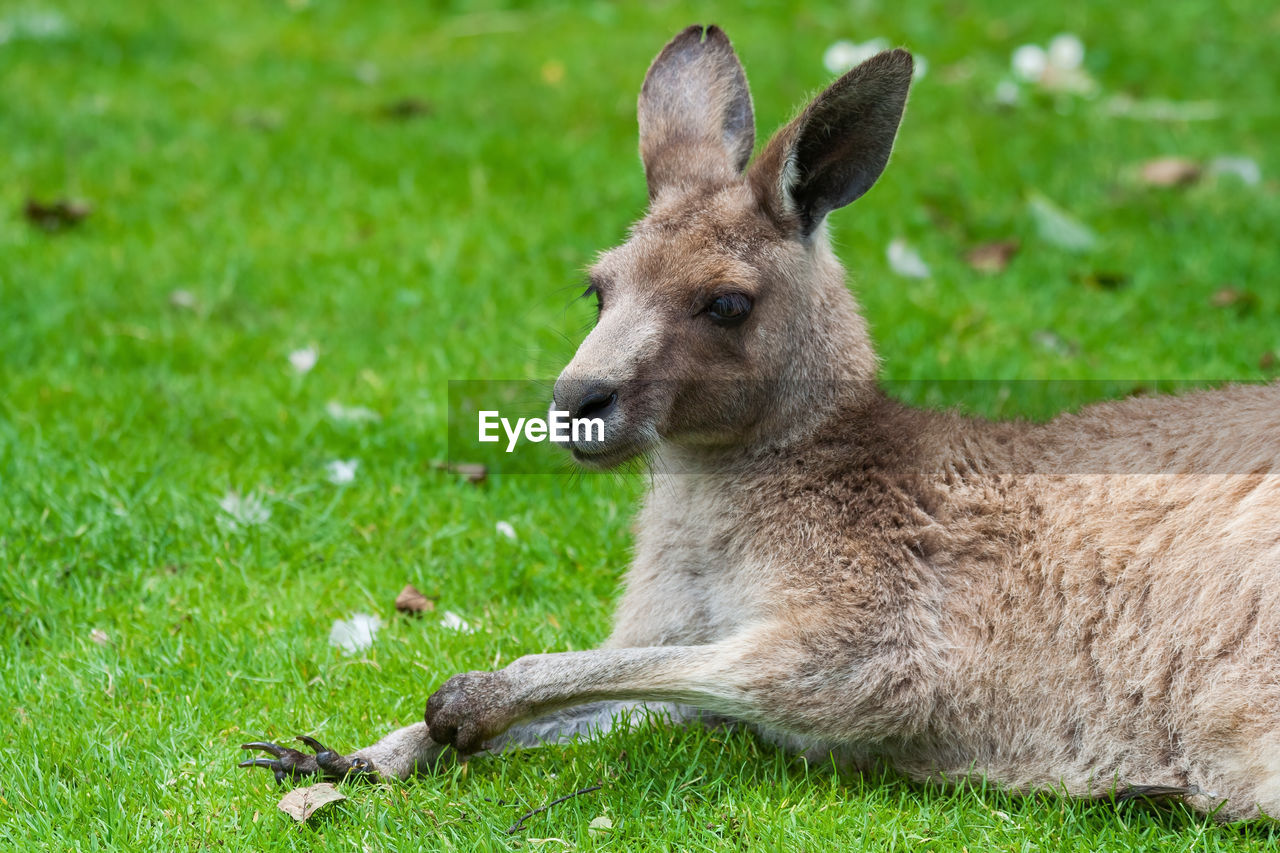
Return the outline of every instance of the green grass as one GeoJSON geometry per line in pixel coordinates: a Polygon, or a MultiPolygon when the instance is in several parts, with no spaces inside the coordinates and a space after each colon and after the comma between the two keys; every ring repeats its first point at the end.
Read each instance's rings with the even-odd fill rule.
{"type": "MultiPolygon", "coordinates": [[[[20,849],[726,849],[1275,849],[1272,829],[1219,827],[1191,813],[919,788],[892,777],[852,778],[801,765],[743,735],[659,730],[476,763],[436,778],[395,786],[345,786],[351,800],[301,829],[277,812],[269,777],[234,768],[242,740],[308,733],[350,749],[419,717],[431,689],[453,672],[500,665],[524,653],[587,648],[606,636],[615,584],[627,561],[629,510],[643,483],[635,477],[506,476],[476,488],[430,464],[445,457],[447,380],[554,377],[591,314],[571,297],[592,254],[617,242],[646,199],[634,139],[634,96],[651,55],[684,24],[715,18],[734,37],[752,80],[762,137],[829,78],[820,58],[833,39],[884,36],[928,57],[886,179],[832,227],[885,359],[887,379],[1213,381],[1264,378],[1263,353],[1280,350],[1280,164],[1273,56],[1280,20],[1271,2],[1000,4],[551,4],[165,3],[0,0],[0,288],[0,841],[20,849]],[[1103,94],[1092,100],[1035,95],[1004,111],[990,99],[1016,45],[1076,31],[1103,94]],[[1135,182],[1134,164],[1164,154],[1254,157],[1265,179],[1255,187],[1225,176],[1173,191],[1135,182]],[[1042,192],[1101,234],[1094,253],[1066,254],[1037,237],[1025,200],[1042,192]],[[1110,116],[1103,106],[1113,94],[1218,103],[1223,114],[1210,122],[1157,122],[1110,116]],[[79,227],[48,235],[22,218],[26,197],[85,197],[95,210],[79,227]],[[391,601],[409,581],[478,627],[468,635],[395,615],[391,601]],[[347,657],[326,642],[332,622],[360,610],[388,623],[366,655],[347,657]],[[1010,236],[1024,246],[1004,274],[980,276],[960,258],[973,243],[1010,236]],[[220,522],[219,500],[231,490],[262,496],[271,520],[239,532],[220,522]],[[886,268],[885,245],[904,236],[934,267],[929,281],[906,281],[886,268]],[[599,781],[604,789],[557,805],[513,838],[504,832],[522,811],[599,781]],[[344,424],[325,414],[329,401],[372,408],[380,422],[344,424]],[[354,484],[330,485],[323,465],[336,457],[361,460],[354,484]],[[313,343],[321,355],[310,375],[291,372],[286,354],[313,343]],[[428,115],[389,119],[386,105],[411,96],[429,103],[428,115]],[[1254,295],[1231,308],[1210,302],[1227,285],[1254,295]],[[1124,276],[1118,289],[1089,286],[1098,272],[1124,276]],[[589,820],[609,815],[613,832],[590,836],[589,820]],[[192,309],[169,304],[176,289],[195,295],[192,309]],[[515,525],[516,542],[494,534],[499,519],[515,525]]],[[[1017,413],[996,384],[904,385],[901,393],[990,413],[1017,413]]],[[[1069,406],[1114,386],[1052,386],[1026,414],[1069,406]]]]}

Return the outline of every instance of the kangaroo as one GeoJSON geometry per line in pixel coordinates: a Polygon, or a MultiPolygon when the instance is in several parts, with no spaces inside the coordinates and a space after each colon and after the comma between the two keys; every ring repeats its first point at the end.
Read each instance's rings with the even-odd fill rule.
{"type": "Polygon", "coordinates": [[[1081,798],[1172,797],[1226,821],[1280,813],[1280,384],[1227,387],[1185,395],[1105,402],[1043,424],[998,422],[908,408],[881,392],[869,333],[826,236],[825,217],[868,192],[888,162],[908,94],[913,60],[905,50],[884,51],[840,77],[772,138],[751,164],[755,120],[743,68],[722,30],[692,25],[669,42],[650,66],[638,99],[639,134],[650,207],[623,244],[603,254],[589,271],[599,319],[553,388],[554,408],[604,420],[606,435],[570,444],[573,456],[589,468],[609,468],[642,456],[655,471],[635,528],[635,550],[611,636],[600,650],[524,656],[499,671],[456,674],[429,697],[424,720],[346,756],[304,737],[314,754],[262,741],[244,746],[271,754],[244,761],[284,779],[355,774],[404,779],[448,756],[500,751],[602,732],[616,722],[660,716],[673,721],[732,721],[798,752],[852,763],[885,762],[911,778],[946,782],[981,776],[1014,792],[1058,791],[1081,798]]]}

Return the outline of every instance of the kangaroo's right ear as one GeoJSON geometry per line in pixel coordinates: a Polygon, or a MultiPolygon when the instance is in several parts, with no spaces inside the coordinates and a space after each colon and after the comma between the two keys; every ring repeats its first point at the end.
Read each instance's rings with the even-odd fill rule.
{"type": "Polygon", "coordinates": [[[820,95],[793,121],[772,138],[750,170],[749,178],[762,205],[782,226],[797,228],[802,237],[811,234],[830,211],[849,204],[870,189],[885,168],[893,146],[911,82],[913,62],[910,53],[897,48],[872,57],[845,74],[820,95]]]}
{"type": "Polygon", "coordinates": [[[669,186],[732,178],[744,169],[754,145],[754,114],[744,71],[725,33],[715,26],[704,27],[696,25],[686,28],[666,45],[650,66],[640,93],[638,108],[641,153],[651,201],[669,186]]]}

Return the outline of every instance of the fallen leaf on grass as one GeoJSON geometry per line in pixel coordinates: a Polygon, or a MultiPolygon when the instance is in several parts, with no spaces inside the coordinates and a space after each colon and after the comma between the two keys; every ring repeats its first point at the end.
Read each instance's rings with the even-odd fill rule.
{"type": "Polygon", "coordinates": [[[395,608],[401,612],[415,614],[434,611],[435,604],[412,585],[406,585],[395,599],[395,608]]]}
{"type": "Polygon", "coordinates": [[[305,822],[321,809],[331,804],[348,799],[330,783],[319,783],[308,787],[296,788],[288,792],[278,803],[278,808],[298,822],[305,822]]]}
{"type": "Polygon", "coordinates": [[[300,374],[305,374],[311,371],[315,366],[318,360],[318,351],[313,345],[289,352],[288,359],[293,369],[300,374]]]}
{"type": "Polygon", "coordinates": [[[588,825],[588,830],[589,836],[607,835],[609,831],[613,829],[613,822],[607,815],[601,815],[591,820],[588,825]]]}
{"type": "Polygon", "coordinates": [[[329,638],[330,645],[338,647],[351,654],[359,653],[372,646],[375,637],[382,624],[378,616],[356,612],[347,620],[335,620],[329,638]]]}
{"type": "Polygon", "coordinates": [[[928,278],[930,274],[930,268],[917,251],[910,246],[905,240],[900,238],[890,241],[886,251],[886,255],[890,268],[899,275],[910,278],[928,278]]]}
{"type": "Polygon", "coordinates": [[[487,478],[487,469],[485,465],[478,463],[465,463],[437,462],[432,465],[437,469],[461,475],[470,483],[475,484],[483,483],[487,478]]]}
{"type": "Polygon", "coordinates": [[[451,611],[445,611],[442,615],[440,622],[441,626],[447,629],[457,631],[461,633],[473,633],[474,629],[461,617],[457,614],[451,611]]]}
{"type": "Polygon", "coordinates": [[[271,517],[271,510],[264,497],[256,491],[243,495],[236,491],[230,491],[218,502],[223,514],[218,517],[219,524],[232,532],[236,532],[267,523],[271,517]]]}
{"type": "Polygon", "coordinates": [[[48,202],[44,202],[28,197],[23,209],[25,218],[33,225],[51,233],[67,229],[81,223],[92,211],[92,206],[86,201],[78,199],[60,199],[48,202]]]}
{"type": "Polygon", "coordinates": [[[1028,197],[1028,206],[1040,236],[1047,242],[1066,251],[1082,252],[1094,249],[1099,239],[1093,230],[1044,196],[1037,193],[1028,197]]]}
{"type": "Polygon", "coordinates": [[[111,645],[111,640],[108,634],[100,628],[93,628],[90,633],[90,637],[91,641],[100,646],[106,646],[111,645]]]}
{"type": "Polygon", "coordinates": [[[1128,282],[1128,275],[1120,272],[1095,270],[1082,275],[1079,280],[1086,286],[1109,291],[1117,290],[1128,282]]]}
{"type": "Polygon", "coordinates": [[[383,105],[379,111],[384,118],[402,121],[429,115],[434,111],[433,105],[427,101],[417,97],[409,96],[394,100],[383,105]]]}
{"type": "Polygon", "coordinates": [[[330,401],[326,406],[326,413],[335,421],[354,423],[369,423],[381,421],[381,415],[369,408],[362,406],[348,406],[336,401],[330,401]]]}
{"type": "Polygon", "coordinates": [[[1141,166],[1139,174],[1142,182],[1149,186],[1160,187],[1170,187],[1187,185],[1193,183],[1199,179],[1203,171],[1201,165],[1192,160],[1179,157],[1162,157],[1148,161],[1141,166]]]}
{"type": "Polygon", "coordinates": [[[1205,121],[1217,119],[1223,114],[1223,108],[1214,101],[1196,101],[1180,102],[1164,99],[1139,100],[1128,94],[1118,94],[1107,100],[1103,105],[1103,111],[1110,115],[1146,121],[1163,121],[1174,122],[1205,121]]]}
{"type": "Polygon", "coordinates": [[[1055,332],[1046,329],[1035,332],[1032,336],[1034,343],[1046,352],[1061,356],[1072,356],[1078,353],[1079,349],[1078,345],[1063,338],[1055,332]]]}
{"type": "Polygon", "coordinates": [[[1209,172],[1215,176],[1226,175],[1231,175],[1239,179],[1248,186],[1257,186],[1261,181],[1261,170],[1257,162],[1250,157],[1226,156],[1213,158],[1208,167],[1209,172]]]}
{"type": "Polygon", "coordinates": [[[1019,241],[1011,239],[986,243],[974,247],[965,255],[965,259],[971,268],[977,271],[989,274],[999,273],[1006,269],[1012,257],[1016,254],[1020,247],[1019,241]]]}
{"type": "Polygon", "coordinates": [[[183,289],[179,289],[171,292],[169,296],[169,303],[172,308],[183,310],[196,310],[199,306],[199,302],[195,294],[188,290],[183,289]]]}
{"type": "Polygon", "coordinates": [[[355,459],[344,460],[336,458],[325,465],[327,478],[333,485],[346,485],[354,481],[359,465],[359,461],[355,459]]]}
{"type": "Polygon", "coordinates": [[[1219,308],[1233,308],[1240,314],[1247,314],[1258,306],[1258,297],[1252,292],[1232,287],[1224,287],[1213,294],[1210,298],[1211,306],[1219,308]]]}

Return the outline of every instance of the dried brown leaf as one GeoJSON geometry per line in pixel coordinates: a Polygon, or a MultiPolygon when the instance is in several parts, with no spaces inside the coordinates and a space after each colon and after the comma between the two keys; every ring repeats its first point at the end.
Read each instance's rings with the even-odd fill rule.
{"type": "Polygon", "coordinates": [[[412,96],[407,96],[389,102],[383,105],[379,111],[384,118],[403,121],[430,115],[434,112],[434,106],[424,99],[412,96]]]}
{"type": "Polygon", "coordinates": [[[412,585],[406,585],[395,599],[395,608],[401,612],[414,614],[434,611],[435,607],[434,602],[424,595],[412,585]]]}
{"type": "Polygon", "coordinates": [[[470,483],[479,485],[487,479],[487,467],[480,463],[467,463],[437,462],[433,464],[437,469],[448,471],[462,476],[470,483]]]}
{"type": "Polygon", "coordinates": [[[1248,313],[1257,307],[1258,301],[1256,294],[1239,288],[1229,286],[1221,288],[1210,297],[1211,305],[1218,308],[1233,308],[1240,314],[1248,313]]]}
{"type": "Polygon", "coordinates": [[[1104,290],[1116,290],[1127,284],[1129,278],[1127,274],[1115,271],[1099,270],[1093,270],[1080,276],[1080,281],[1087,286],[1104,290]]]}
{"type": "Polygon", "coordinates": [[[1186,158],[1176,157],[1163,157],[1148,161],[1141,166],[1139,174],[1141,181],[1149,186],[1160,187],[1170,187],[1188,185],[1195,182],[1201,177],[1203,170],[1199,163],[1186,158]]]}
{"type": "Polygon", "coordinates": [[[1017,239],[1009,239],[981,244],[973,248],[965,255],[965,259],[971,268],[977,271],[989,274],[995,274],[1004,271],[1021,246],[1017,239]]]}
{"type": "Polygon", "coordinates": [[[54,232],[67,229],[78,224],[91,214],[93,208],[87,201],[79,199],[58,199],[47,203],[28,197],[23,209],[24,215],[29,222],[47,232],[54,232]]]}
{"type": "Polygon", "coordinates": [[[333,803],[348,799],[330,783],[319,783],[308,787],[296,788],[288,792],[278,803],[278,808],[298,822],[305,822],[321,809],[333,803]]]}

